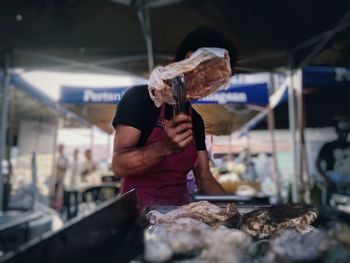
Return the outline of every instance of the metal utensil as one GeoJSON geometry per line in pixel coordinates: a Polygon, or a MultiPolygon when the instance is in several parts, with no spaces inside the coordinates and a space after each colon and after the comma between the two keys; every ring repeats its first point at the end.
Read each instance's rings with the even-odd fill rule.
{"type": "Polygon", "coordinates": [[[175,78],[171,79],[171,87],[173,95],[175,102],[174,106],[173,104],[174,114],[176,115],[181,113],[185,113],[186,90],[186,86],[185,81],[183,73],[182,75],[176,76],[175,78]]]}

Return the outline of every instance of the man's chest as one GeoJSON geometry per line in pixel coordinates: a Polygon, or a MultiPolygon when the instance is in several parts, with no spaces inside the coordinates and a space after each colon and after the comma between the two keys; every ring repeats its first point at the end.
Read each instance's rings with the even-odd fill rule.
{"type": "Polygon", "coordinates": [[[334,170],[350,173],[350,146],[348,147],[345,146],[343,147],[334,148],[332,151],[333,162],[334,170]]]}

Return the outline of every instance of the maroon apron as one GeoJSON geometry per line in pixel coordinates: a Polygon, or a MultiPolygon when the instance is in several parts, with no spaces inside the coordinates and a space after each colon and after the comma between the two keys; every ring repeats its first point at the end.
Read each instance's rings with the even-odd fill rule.
{"type": "MultiPolygon", "coordinates": [[[[197,158],[197,152],[194,138],[185,149],[181,152],[167,156],[159,163],[152,168],[140,174],[131,175],[124,178],[121,193],[124,193],[132,189],[136,189],[139,207],[138,207],[141,211],[145,206],[156,205],[183,205],[190,202],[187,186],[187,173],[193,168],[197,158]]],[[[165,104],[163,104],[156,125],[153,129],[144,146],[146,146],[158,141],[163,137],[165,133],[162,126],[168,121],[164,118],[165,114],[165,104]]],[[[192,115],[191,107],[190,109],[190,115],[192,115]]]]}

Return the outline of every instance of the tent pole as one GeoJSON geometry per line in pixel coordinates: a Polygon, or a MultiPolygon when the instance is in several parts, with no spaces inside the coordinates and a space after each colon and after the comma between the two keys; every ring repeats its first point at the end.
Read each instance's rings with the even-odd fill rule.
{"type": "Polygon", "coordinates": [[[304,202],[310,202],[310,195],[309,182],[310,176],[308,170],[307,160],[307,156],[305,140],[305,119],[304,110],[303,89],[302,70],[300,69],[295,72],[297,98],[297,114],[299,133],[299,139],[300,137],[299,144],[299,168],[300,180],[302,187],[303,198],[302,198],[304,202]]]}
{"type": "Polygon", "coordinates": [[[9,203],[10,198],[11,188],[11,178],[13,174],[13,167],[11,159],[11,150],[13,145],[14,121],[14,86],[10,84],[8,92],[8,131],[7,152],[8,172],[5,180],[4,189],[4,195],[3,209],[7,211],[9,203]]]}
{"type": "Polygon", "coordinates": [[[299,201],[298,186],[298,179],[297,181],[298,175],[297,176],[298,171],[297,156],[297,151],[296,126],[295,105],[295,98],[294,85],[292,69],[289,73],[288,97],[289,117],[289,127],[291,135],[291,142],[293,157],[293,162],[292,179],[292,202],[297,202],[299,201]]]}
{"type": "Polygon", "coordinates": [[[150,74],[154,66],[154,59],[153,48],[151,32],[150,17],[148,8],[142,5],[138,8],[137,13],[141,28],[146,44],[148,60],[148,64],[149,72],[150,74]]]}
{"type": "Polygon", "coordinates": [[[93,157],[94,153],[94,143],[95,145],[94,138],[94,126],[91,126],[90,140],[90,144],[91,154],[93,157]]]}
{"type": "Polygon", "coordinates": [[[304,41],[296,46],[292,49],[292,52],[297,52],[315,44],[319,42],[327,36],[327,35],[336,34],[350,27],[350,22],[348,22],[340,25],[333,29],[325,31],[304,41]]]}
{"type": "Polygon", "coordinates": [[[277,198],[278,202],[282,202],[281,189],[281,180],[279,171],[278,166],[276,152],[276,140],[274,131],[275,129],[275,121],[273,109],[268,104],[268,128],[270,132],[271,142],[272,152],[271,150],[273,167],[272,171],[273,177],[274,180],[277,193],[277,198]]]}
{"type": "Polygon", "coordinates": [[[228,161],[233,161],[233,151],[232,147],[233,149],[232,145],[233,147],[232,143],[233,139],[232,134],[231,132],[228,139],[229,139],[229,150],[228,161]]]}
{"type": "Polygon", "coordinates": [[[56,112],[55,121],[55,128],[53,140],[52,157],[51,177],[50,183],[51,182],[50,188],[50,192],[49,196],[52,198],[51,201],[51,206],[54,207],[55,201],[55,190],[56,176],[57,168],[56,170],[57,164],[57,160],[56,156],[57,148],[57,142],[59,126],[60,117],[59,112],[60,114],[60,105],[61,104],[57,103],[56,108],[57,108],[56,112]]]}
{"type": "Polygon", "coordinates": [[[107,161],[109,161],[111,157],[111,153],[110,151],[111,145],[111,141],[110,137],[111,138],[110,134],[107,134],[107,161]]]}
{"type": "Polygon", "coordinates": [[[302,68],[309,64],[315,57],[318,53],[322,51],[324,47],[328,44],[328,42],[332,40],[338,31],[350,17],[350,9],[348,9],[346,13],[342,18],[336,25],[335,27],[326,34],[324,36],[314,49],[301,61],[298,67],[298,68],[302,68]]]}
{"type": "Polygon", "coordinates": [[[300,75],[299,77],[300,71],[301,70],[296,70],[293,75],[295,85],[296,107],[296,118],[298,138],[299,139],[297,143],[298,145],[298,161],[297,159],[298,167],[298,172],[299,178],[298,176],[300,188],[299,190],[300,196],[300,200],[298,201],[304,201],[304,195],[305,185],[303,184],[304,180],[304,175],[303,171],[304,171],[303,165],[304,151],[303,153],[304,143],[304,133],[302,119],[302,102],[303,98],[302,89],[302,80],[300,75]]]}
{"type": "Polygon", "coordinates": [[[37,180],[37,167],[36,152],[34,151],[32,152],[31,165],[31,171],[32,177],[33,191],[32,196],[31,211],[34,211],[35,209],[35,205],[37,201],[38,197],[37,180]]]}
{"type": "Polygon", "coordinates": [[[10,53],[6,52],[5,51],[4,57],[5,57],[3,73],[4,72],[3,88],[2,97],[1,118],[0,151],[0,211],[3,211],[4,189],[5,180],[4,175],[3,164],[4,156],[7,140],[8,113],[8,105],[9,101],[8,100],[10,88],[10,78],[9,69],[10,57],[10,53]]]}

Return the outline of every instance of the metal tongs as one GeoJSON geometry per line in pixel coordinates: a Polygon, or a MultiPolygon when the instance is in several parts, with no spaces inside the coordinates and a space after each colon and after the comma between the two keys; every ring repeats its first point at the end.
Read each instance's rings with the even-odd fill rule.
{"type": "Polygon", "coordinates": [[[183,74],[180,75],[175,77],[176,78],[171,79],[171,88],[175,102],[174,106],[173,104],[174,114],[177,115],[181,113],[185,113],[186,90],[186,88],[185,79],[183,74]]]}

